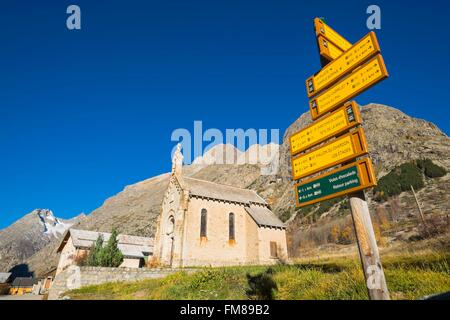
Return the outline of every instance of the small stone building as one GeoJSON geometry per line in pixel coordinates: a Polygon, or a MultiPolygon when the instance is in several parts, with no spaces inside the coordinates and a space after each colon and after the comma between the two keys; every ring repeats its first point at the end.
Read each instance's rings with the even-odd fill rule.
{"type": "MultiPolygon", "coordinates": [[[[70,228],[72,229],[67,230],[57,251],[60,255],[60,257],[56,273],[57,274],[66,268],[71,265],[76,265],[84,258],[88,255],[90,249],[100,235],[102,235],[104,242],[107,242],[111,234],[99,232],[81,230],[70,228]]],[[[118,249],[122,252],[124,259],[120,267],[138,268],[142,267],[147,259],[153,252],[153,238],[142,237],[119,234],[117,238],[118,240],[118,249]]]]}
{"type": "Polygon", "coordinates": [[[33,286],[38,283],[38,279],[37,279],[30,277],[16,277],[12,283],[9,292],[10,295],[18,295],[31,294],[32,292],[33,286]]]}
{"type": "Polygon", "coordinates": [[[270,209],[267,203],[254,191],[191,178],[182,175],[182,167],[183,157],[179,145],[172,160],[172,173],[167,191],[164,197],[156,234],[154,256],[163,265],[174,267],[243,265],[256,264],[273,264],[287,259],[286,227],[270,209]]]}

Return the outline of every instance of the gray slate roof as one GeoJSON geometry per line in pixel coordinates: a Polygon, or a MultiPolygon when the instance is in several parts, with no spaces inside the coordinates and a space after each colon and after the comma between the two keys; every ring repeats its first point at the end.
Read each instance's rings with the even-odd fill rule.
{"type": "Polygon", "coordinates": [[[0,273],[0,284],[7,283],[9,278],[11,275],[11,273],[0,273]]]}
{"type": "Polygon", "coordinates": [[[284,228],[286,227],[284,223],[269,209],[267,207],[255,206],[251,206],[247,208],[246,209],[246,210],[259,226],[267,226],[280,228],[284,228]]]}
{"type": "Polygon", "coordinates": [[[221,200],[233,202],[237,202],[250,205],[251,203],[255,203],[264,205],[268,204],[253,190],[244,189],[202,180],[187,177],[183,177],[183,180],[186,185],[187,189],[190,191],[190,195],[208,198],[221,200]]]}
{"type": "MultiPolygon", "coordinates": [[[[146,255],[153,253],[154,239],[151,238],[119,234],[117,238],[118,240],[118,247],[125,257],[142,258],[146,255]]],[[[105,243],[110,237],[111,233],[97,232],[70,228],[67,232],[57,252],[61,251],[67,241],[69,236],[72,238],[73,243],[76,248],[90,248],[101,234],[105,243]]]]}
{"type": "Polygon", "coordinates": [[[33,285],[38,283],[38,279],[29,277],[30,278],[22,277],[16,277],[13,282],[12,285],[14,287],[32,287],[33,285]]]}
{"type": "Polygon", "coordinates": [[[246,210],[259,226],[267,226],[281,228],[286,228],[285,224],[269,209],[266,201],[259,196],[256,192],[252,190],[239,188],[198,179],[187,177],[183,177],[183,181],[191,196],[195,196],[208,198],[232,202],[236,202],[244,204],[246,208],[246,210]]]}

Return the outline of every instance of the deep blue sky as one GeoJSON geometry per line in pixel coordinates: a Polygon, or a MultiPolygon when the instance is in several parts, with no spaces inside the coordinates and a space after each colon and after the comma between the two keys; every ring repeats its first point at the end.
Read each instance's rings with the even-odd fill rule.
{"type": "Polygon", "coordinates": [[[50,208],[60,217],[70,217],[81,212],[89,213],[125,186],[170,170],[171,132],[177,128],[193,129],[193,120],[202,120],[204,128],[280,128],[282,132],[302,113],[308,110],[304,80],[320,68],[312,25],[314,16],[324,16],[328,23],[353,43],[366,34],[366,7],[376,3],[382,8],[382,30],[376,32],[391,77],[356,99],[361,104],[376,102],[391,105],[410,115],[432,121],[449,134],[449,83],[450,31],[448,26],[450,1],[300,1],[296,0],[248,1],[241,0],[125,1],[43,1],[1,1],[0,11],[0,229],[35,208],[50,208]],[[80,5],[82,12],[82,31],[70,31],[65,27],[66,7],[71,4],[80,5]]]}

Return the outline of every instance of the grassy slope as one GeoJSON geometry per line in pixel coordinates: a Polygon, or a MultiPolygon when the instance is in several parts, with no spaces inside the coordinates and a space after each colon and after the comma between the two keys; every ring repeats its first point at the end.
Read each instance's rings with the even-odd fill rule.
{"type": "MultiPolygon", "coordinates": [[[[367,299],[367,293],[359,262],[355,259],[336,259],[317,263],[302,262],[294,265],[285,265],[275,266],[271,268],[273,272],[265,275],[256,291],[249,292],[250,284],[248,276],[255,276],[268,270],[268,267],[256,266],[217,268],[205,268],[196,273],[190,275],[180,272],[162,279],[151,279],[137,282],[119,283],[111,283],[81,288],[67,293],[70,298],[75,299],[228,299],[257,299],[268,285],[275,282],[277,289],[272,291],[274,299],[367,299]]],[[[383,262],[386,276],[392,299],[416,299],[431,294],[450,291],[450,272],[449,263],[450,253],[428,253],[424,255],[407,255],[392,257],[384,257],[383,262]]]]}

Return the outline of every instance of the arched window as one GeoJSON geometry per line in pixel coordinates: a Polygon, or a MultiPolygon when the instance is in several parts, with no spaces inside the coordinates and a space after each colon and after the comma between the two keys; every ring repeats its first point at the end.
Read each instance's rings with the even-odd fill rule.
{"type": "Polygon", "coordinates": [[[173,214],[173,211],[171,211],[170,214],[168,221],[167,220],[166,234],[172,234],[174,231],[174,226],[175,222],[173,214]]]}
{"type": "Polygon", "coordinates": [[[202,238],[206,238],[207,236],[207,211],[206,209],[202,209],[201,212],[201,218],[200,233],[200,237],[202,238]]]}
{"type": "Polygon", "coordinates": [[[229,240],[232,242],[234,242],[235,238],[235,217],[234,213],[230,213],[229,216],[229,240]]]}

